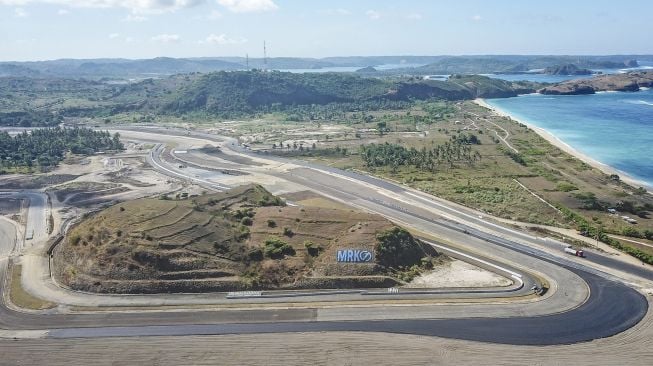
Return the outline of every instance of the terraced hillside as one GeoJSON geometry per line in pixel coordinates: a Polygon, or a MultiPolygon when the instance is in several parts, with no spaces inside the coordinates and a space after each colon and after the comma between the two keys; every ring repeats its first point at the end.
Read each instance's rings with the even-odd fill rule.
{"type": "Polygon", "coordinates": [[[252,185],[217,194],[199,196],[180,200],[150,198],[121,203],[91,216],[72,229],[54,252],[54,273],[59,282],[79,290],[102,292],[130,293],[229,291],[239,289],[372,287],[397,285],[408,273],[415,274],[432,265],[432,257],[438,255],[429,247],[425,247],[406,232],[380,216],[348,210],[314,207],[290,207],[261,187],[252,185]],[[375,253],[375,260],[365,264],[350,264],[336,263],[337,249],[363,249],[375,253]]]}

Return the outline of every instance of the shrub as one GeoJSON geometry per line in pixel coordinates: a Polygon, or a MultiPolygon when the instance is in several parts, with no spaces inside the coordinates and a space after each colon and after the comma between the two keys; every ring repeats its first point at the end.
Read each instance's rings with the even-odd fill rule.
{"type": "Polygon", "coordinates": [[[307,252],[309,255],[314,257],[319,255],[319,254],[322,249],[322,248],[311,241],[306,241],[305,240],[304,245],[307,250],[307,252]]]}
{"type": "Polygon", "coordinates": [[[290,228],[286,227],[284,227],[283,230],[283,235],[288,237],[292,237],[294,234],[294,233],[290,228]]]}
{"type": "Polygon", "coordinates": [[[630,227],[624,227],[622,230],[622,234],[626,236],[638,238],[642,238],[643,236],[637,229],[630,227]]]}
{"type": "Polygon", "coordinates": [[[410,266],[420,263],[421,258],[425,255],[418,241],[406,230],[398,227],[393,228],[377,235],[376,254],[377,262],[387,267],[410,266]]]}
{"type": "Polygon", "coordinates": [[[568,182],[559,182],[557,186],[557,190],[563,192],[570,192],[576,190],[578,190],[578,187],[568,182]]]}
{"type": "Polygon", "coordinates": [[[264,257],[262,249],[258,248],[253,248],[255,249],[251,249],[248,253],[248,259],[252,261],[259,261],[263,260],[264,257]]]}
{"type": "Polygon", "coordinates": [[[274,220],[268,219],[267,222],[268,227],[272,228],[276,227],[276,222],[274,220]]]}
{"type": "Polygon", "coordinates": [[[527,163],[522,155],[518,153],[516,153],[512,151],[506,151],[505,153],[514,161],[519,164],[523,166],[527,166],[527,163]]]}
{"type": "Polygon", "coordinates": [[[81,239],[81,237],[77,234],[76,234],[72,236],[70,240],[71,240],[71,244],[75,246],[79,244],[81,239]]]}
{"type": "Polygon", "coordinates": [[[275,259],[280,259],[287,255],[295,255],[295,250],[292,246],[280,239],[275,237],[269,237],[265,242],[264,252],[265,256],[275,259]]]}
{"type": "Polygon", "coordinates": [[[653,240],[653,230],[648,230],[648,229],[644,231],[644,237],[649,240],[653,240]]]}
{"type": "Polygon", "coordinates": [[[248,216],[246,216],[241,219],[241,224],[247,226],[251,226],[253,223],[253,219],[248,216]]]}

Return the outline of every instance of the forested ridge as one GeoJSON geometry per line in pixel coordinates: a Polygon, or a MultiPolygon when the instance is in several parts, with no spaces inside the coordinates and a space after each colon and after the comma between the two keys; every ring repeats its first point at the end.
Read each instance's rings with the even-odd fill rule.
{"type": "Polygon", "coordinates": [[[55,166],[65,158],[66,153],[70,152],[74,154],[91,155],[99,151],[110,150],[123,150],[125,146],[120,142],[118,133],[112,135],[106,131],[97,131],[86,128],[55,128],[38,129],[12,136],[5,132],[0,132],[0,171],[4,173],[8,170],[22,167],[31,168],[44,168],[55,166]]]}

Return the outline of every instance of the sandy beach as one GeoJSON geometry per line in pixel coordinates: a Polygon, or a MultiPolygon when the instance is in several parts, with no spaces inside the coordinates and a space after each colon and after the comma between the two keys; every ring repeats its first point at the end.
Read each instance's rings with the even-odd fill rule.
{"type": "Polygon", "coordinates": [[[504,117],[512,118],[511,119],[527,126],[550,143],[565,152],[575,157],[589,165],[609,175],[612,174],[617,174],[622,181],[634,187],[644,187],[649,190],[653,190],[653,187],[645,182],[636,179],[630,176],[626,173],[596,160],[580,152],[561,140],[557,137],[548,131],[523,120],[519,119],[504,111],[487,103],[484,99],[474,99],[475,103],[490,110],[495,114],[504,117]]]}

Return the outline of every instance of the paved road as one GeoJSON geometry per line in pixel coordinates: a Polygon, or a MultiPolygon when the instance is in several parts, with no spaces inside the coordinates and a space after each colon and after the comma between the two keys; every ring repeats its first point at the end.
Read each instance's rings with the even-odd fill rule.
{"type": "MultiPolygon", "coordinates": [[[[71,314],[31,314],[17,313],[5,308],[0,308],[0,323],[4,328],[49,329],[48,337],[98,337],[138,335],[228,334],[313,331],[374,331],[428,335],[511,344],[555,344],[579,342],[609,336],[620,332],[636,324],[648,311],[648,303],[644,297],[626,285],[607,279],[605,275],[571,260],[554,257],[513,240],[492,235],[482,231],[473,234],[473,225],[456,225],[420,206],[408,204],[402,187],[384,182],[380,188],[403,194],[393,199],[366,186],[357,185],[355,176],[347,175],[352,180],[344,182],[329,174],[320,175],[318,191],[339,192],[344,200],[425,228],[437,226],[439,234],[458,240],[466,236],[478,250],[489,250],[494,254],[519,259],[524,266],[551,273],[558,279],[565,275],[574,284],[558,283],[561,287],[556,293],[557,299],[562,302],[566,296],[574,296],[581,284],[573,282],[577,278],[588,284],[591,296],[581,306],[546,315],[530,316],[530,308],[552,305],[550,301],[542,301],[513,307],[509,304],[493,306],[499,309],[514,309],[502,317],[475,317],[473,305],[457,306],[458,311],[470,310],[466,317],[454,319],[433,319],[355,320],[366,310],[337,309],[355,317],[347,320],[324,320],[321,309],[293,309],[269,311],[253,311],[248,313],[227,311],[210,312],[71,314]],[[335,181],[332,187],[328,177],[335,181]]],[[[315,181],[314,177],[308,177],[298,169],[292,176],[304,181],[315,181]]],[[[408,313],[416,311],[415,306],[394,311],[408,313]]],[[[362,180],[369,185],[369,177],[362,180]]]]}
{"type": "Polygon", "coordinates": [[[17,241],[16,230],[15,226],[5,218],[0,218],[0,258],[9,255],[14,249],[15,245],[17,241]]]}
{"type": "MultiPolygon", "coordinates": [[[[317,321],[319,309],[252,310],[241,311],[150,312],[86,314],[32,314],[12,311],[4,306],[0,307],[0,326],[5,329],[49,329],[47,337],[62,338],[173,335],[273,333],[320,331],[367,331],[416,334],[460,339],[512,344],[544,345],[573,343],[611,336],[627,329],[639,322],[648,310],[647,300],[642,295],[622,284],[606,280],[601,277],[570,268],[588,283],[592,296],[581,306],[573,310],[551,315],[534,317],[522,317],[516,312],[514,317],[498,318],[427,319],[317,321]]],[[[4,268],[0,268],[0,273],[5,274],[4,268]]],[[[411,306],[402,310],[414,310],[411,306]]]]}

